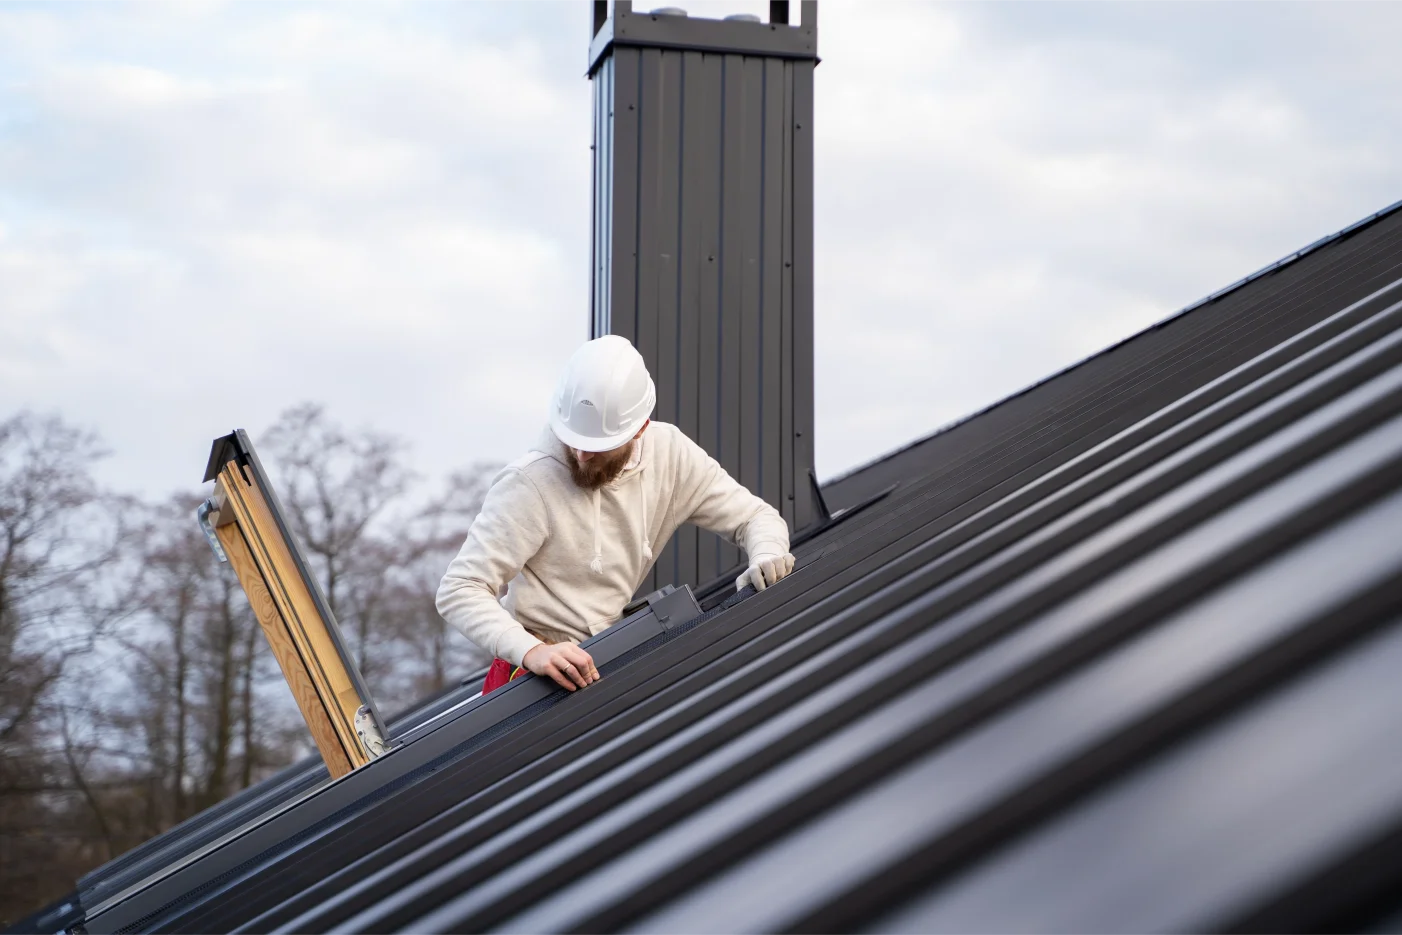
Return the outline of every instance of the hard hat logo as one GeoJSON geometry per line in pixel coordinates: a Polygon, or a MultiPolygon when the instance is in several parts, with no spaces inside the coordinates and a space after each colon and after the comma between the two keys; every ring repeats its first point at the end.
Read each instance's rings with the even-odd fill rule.
{"type": "Polygon", "coordinates": [[[655,407],[656,391],[641,354],[625,338],[610,335],[585,343],[572,356],[558,385],[550,418],[551,429],[566,447],[592,452],[608,451],[627,443],[642,426],[655,407]]]}

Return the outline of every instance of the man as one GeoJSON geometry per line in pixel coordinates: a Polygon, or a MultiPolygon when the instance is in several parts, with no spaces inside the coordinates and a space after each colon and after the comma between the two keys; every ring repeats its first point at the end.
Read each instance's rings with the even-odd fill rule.
{"type": "Polygon", "coordinates": [[[735,584],[763,589],[793,571],[787,525],[775,509],[736,483],[719,464],[673,425],[649,421],[657,393],[640,353],[623,337],[608,336],[585,343],[572,357],[557,388],[547,428],[533,449],[497,475],[457,557],[452,561],[437,592],[436,605],[444,619],[499,660],[500,668],[521,667],[573,691],[600,678],[591,656],[576,644],[614,624],[654,563],[653,544],[666,542],[681,523],[688,521],[722,536],[745,549],[750,566],[735,584]]]}

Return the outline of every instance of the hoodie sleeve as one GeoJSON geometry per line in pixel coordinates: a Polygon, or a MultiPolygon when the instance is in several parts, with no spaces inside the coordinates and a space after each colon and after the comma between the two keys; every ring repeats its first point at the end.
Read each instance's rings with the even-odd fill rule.
{"type": "Polygon", "coordinates": [[[548,535],[548,517],[544,502],[533,482],[518,469],[508,468],[494,481],[460,551],[449,566],[436,594],[436,608],[446,621],[479,647],[515,666],[520,666],[526,653],[541,643],[507,612],[499,601],[507,586],[538,551],[548,535]]]}
{"type": "Polygon", "coordinates": [[[789,530],[785,521],[776,509],[749,491],[730,476],[720,464],[683,433],[678,430],[674,447],[678,458],[678,502],[689,505],[680,518],[714,533],[743,548],[751,561],[759,555],[783,555],[789,551],[789,530]]]}

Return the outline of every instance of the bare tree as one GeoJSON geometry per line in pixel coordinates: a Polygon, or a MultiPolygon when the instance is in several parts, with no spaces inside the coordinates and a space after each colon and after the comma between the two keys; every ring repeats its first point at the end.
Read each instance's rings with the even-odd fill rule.
{"type": "MultiPolygon", "coordinates": [[[[102,452],[96,438],[54,419],[21,414],[0,423],[0,925],[69,890],[78,875],[310,752],[305,726],[240,586],[227,565],[218,564],[192,518],[198,496],[181,493],[155,505],[97,492],[88,467],[102,452]]],[[[490,661],[440,619],[433,604],[437,584],[481,505],[496,466],[479,463],[450,477],[440,490],[417,493],[402,443],[381,433],[344,431],[314,405],[289,409],[259,441],[287,513],[379,704],[388,712],[444,688],[490,661]]]]}
{"type": "Polygon", "coordinates": [[[475,517],[480,510],[492,479],[502,466],[491,462],[480,462],[451,474],[440,492],[401,531],[405,558],[396,568],[395,581],[400,603],[401,637],[408,645],[413,694],[423,695],[438,691],[454,680],[492,662],[488,653],[451,631],[439,615],[435,603],[436,589],[447,567],[460,548],[475,517]]]}
{"type": "Polygon", "coordinates": [[[113,554],[117,536],[101,534],[91,521],[96,497],[88,466],[103,453],[96,439],[55,419],[22,413],[0,423],[0,745],[17,736],[39,716],[44,699],[74,652],[91,648],[95,634],[90,626],[68,626],[79,613],[89,622],[98,598],[90,576],[113,554]]]}
{"type": "Polygon", "coordinates": [[[490,662],[480,650],[447,629],[433,605],[437,584],[475,516],[498,465],[481,462],[450,476],[444,488],[411,512],[409,495],[417,476],[405,464],[405,445],[395,438],[370,431],[352,433],[331,421],[320,407],[306,403],[284,413],[260,441],[291,521],[320,577],[331,608],[352,645],[357,665],[383,708],[398,708],[490,662]]]}
{"type": "Polygon", "coordinates": [[[63,679],[74,672],[75,660],[90,651],[116,612],[100,572],[116,553],[121,530],[112,513],[100,509],[89,465],[103,453],[96,438],[57,419],[23,412],[0,422],[0,865],[16,869],[0,876],[0,919],[11,918],[23,906],[62,887],[52,867],[70,866],[48,827],[56,806],[49,789],[72,789],[71,774],[54,739],[63,726],[59,702],[63,679]]]}
{"type": "Polygon", "coordinates": [[[122,696],[128,701],[112,710],[112,727],[129,738],[130,776],[144,776],[156,801],[146,803],[147,835],[162,830],[255,781],[262,766],[284,765],[297,751],[287,746],[271,750],[262,743],[265,736],[275,736],[291,711],[290,692],[280,678],[272,685],[258,674],[268,650],[244,594],[228,567],[218,563],[194,520],[195,496],[177,496],[157,507],[148,508],[141,536],[141,572],[134,592],[137,611],[117,641],[130,682],[122,696]]]}
{"type": "Polygon", "coordinates": [[[290,520],[320,578],[330,609],[350,638],[357,664],[371,685],[386,664],[382,650],[386,629],[377,625],[385,600],[384,561],[391,559],[379,530],[387,525],[389,508],[401,502],[414,476],[402,462],[404,446],[398,439],[368,430],[351,434],[327,418],[321,406],[306,403],[285,412],[260,440],[290,520]]]}

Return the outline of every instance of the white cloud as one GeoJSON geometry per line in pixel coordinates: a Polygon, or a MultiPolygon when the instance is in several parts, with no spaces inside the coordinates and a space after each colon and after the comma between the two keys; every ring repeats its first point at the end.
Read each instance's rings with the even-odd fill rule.
{"type": "MultiPolygon", "coordinates": [[[[0,6],[0,413],[27,404],[100,428],[117,455],[103,467],[111,484],[157,493],[197,480],[210,439],[237,424],[257,431],[294,402],[322,400],[338,418],[406,435],[430,476],[478,457],[512,458],[534,437],[556,368],[587,331],[590,93],[584,76],[586,7],[578,4],[140,4],[0,6]]],[[[818,75],[818,469],[828,476],[980,407],[1399,197],[1402,183],[1395,6],[931,5],[823,4],[818,75]]],[[[686,2],[695,16],[763,10],[764,3],[686,2]]]]}
{"type": "Polygon", "coordinates": [[[582,34],[584,15],[571,7],[553,24],[517,8],[476,30],[485,8],[229,7],[178,11],[146,7],[0,12],[0,57],[13,50],[25,71],[1,93],[29,116],[0,141],[0,338],[0,402],[60,410],[103,431],[117,453],[105,469],[113,482],[154,492],[196,481],[209,439],[236,424],[258,430],[286,406],[304,399],[325,400],[340,419],[392,429],[414,440],[429,475],[480,457],[510,457],[535,436],[553,368],[586,333],[589,92],[576,64],[557,54],[563,36],[582,34]]]}
{"type": "Polygon", "coordinates": [[[1269,50],[1244,56],[1238,47],[1262,30],[1248,18],[1282,8],[1159,4],[1162,15],[1110,5],[824,6],[816,117],[818,206],[817,352],[820,474],[830,475],[1000,398],[1161,318],[1280,256],[1395,200],[1402,191],[1398,105],[1387,90],[1402,80],[1402,64],[1371,52],[1400,18],[1390,7],[1356,7],[1272,24],[1269,50]],[[1326,62],[1316,58],[1321,18],[1336,48],[1326,62]],[[1226,32],[1233,42],[1205,57],[1202,38],[1226,32]],[[1376,111],[1391,111],[1393,131],[1377,136],[1376,111]]]}

